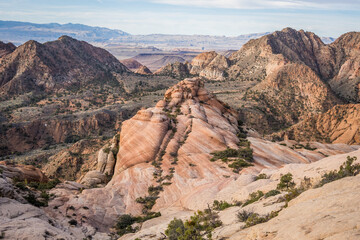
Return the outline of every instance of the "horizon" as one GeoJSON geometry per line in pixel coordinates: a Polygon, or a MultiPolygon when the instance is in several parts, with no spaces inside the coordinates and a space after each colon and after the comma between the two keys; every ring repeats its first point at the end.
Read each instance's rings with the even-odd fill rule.
{"type": "Polygon", "coordinates": [[[360,22],[360,2],[348,0],[338,3],[334,0],[327,1],[319,0],[314,2],[309,0],[298,1],[288,0],[277,1],[261,0],[254,1],[242,0],[195,0],[191,1],[161,0],[95,0],[87,1],[83,0],[73,1],[66,0],[60,3],[52,3],[42,0],[31,1],[27,0],[13,0],[0,3],[0,13],[4,21],[13,21],[37,23],[41,24],[54,23],[64,24],[71,23],[120,30],[133,35],[163,34],[180,35],[209,35],[233,37],[246,34],[272,32],[289,27],[299,30],[310,31],[320,36],[337,38],[342,34],[352,31],[360,31],[360,26],[356,23],[360,22]]]}

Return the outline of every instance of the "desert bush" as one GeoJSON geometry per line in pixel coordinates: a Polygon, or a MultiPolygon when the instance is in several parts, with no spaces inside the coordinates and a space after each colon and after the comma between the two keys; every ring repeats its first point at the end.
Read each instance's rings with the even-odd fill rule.
{"type": "Polygon", "coordinates": [[[247,219],[245,223],[246,223],[245,227],[249,227],[262,223],[266,222],[273,218],[277,216],[279,211],[274,211],[264,216],[260,216],[259,214],[255,213],[251,214],[247,219]]]}
{"type": "Polygon", "coordinates": [[[170,239],[187,240],[192,240],[197,239],[201,240],[212,239],[212,231],[217,227],[221,226],[222,224],[217,213],[208,208],[204,211],[199,211],[196,213],[183,223],[182,220],[175,219],[169,224],[167,230],[166,228],[165,234],[169,237],[171,234],[172,238],[170,239]]]}
{"type": "Polygon", "coordinates": [[[129,214],[124,214],[119,217],[117,222],[116,223],[115,228],[118,234],[121,236],[128,233],[132,233],[136,231],[131,225],[135,223],[136,222],[136,218],[129,214]]]}
{"type": "Polygon", "coordinates": [[[249,217],[253,214],[255,214],[251,211],[242,210],[242,211],[237,212],[236,216],[237,216],[239,222],[246,222],[249,217]]]}
{"type": "Polygon", "coordinates": [[[277,186],[277,189],[280,190],[288,190],[294,187],[295,185],[295,183],[291,180],[293,180],[292,175],[291,173],[288,173],[282,176],[281,177],[280,182],[277,186]]]}
{"type": "Polygon", "coordinates": [[[327,183],[346,177],[350,176],[354,176],[360,173],[360,165],[359,163],[355,164],[354,163],[357,159],[356,155],[352,157],[348,156],[347,155],[347,160],[340,167],[338,171],[335,170],[330,172],[323,175],[321,180],[317,186],[315,187],[320,187],[327,183]]]}
{"type": "Polygon", "coordinates": [[[168,225],[167,230],[166,228],[165,233],[169,240],[176,240],[180,239],[180,237],[184,235],[185,229],[185,227],[183,221],[180,219],[174,218],[168,225]]]}
{"type": "Polygon", "coordinates": [[[214,200],[212,207],[215,210],[221,211],[227,208],[234,206],[234,205],[222,200],[221,201],[215,200],[214,200]]]}
{"type": "Polygon", "coordinates": [[[255,179],[255,181],[262,179],[267,179],[268,177],[266,174],[262,173],[263,174],[259,174],[255,179]]]}
{"type": "Polygon", "coordinates": [[[261,191],[256,191],[258,192],[254,192],[249,195],[249,199],[243,204],[243,207],[247,205],[251,204],[257,201],[262,197],[264,196],[264,193],[261,191]]]}
{"type": "Polygon", "coordinates": [[[270,191],[266,193],[264,197],[266,198],[280,194],[280,191],[273,189],[275,190],[270,190],[270,191]]]}

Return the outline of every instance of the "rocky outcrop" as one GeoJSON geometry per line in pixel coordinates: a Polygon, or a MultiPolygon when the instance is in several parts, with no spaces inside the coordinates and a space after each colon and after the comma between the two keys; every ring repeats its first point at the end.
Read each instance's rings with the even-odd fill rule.
{"type": "Polygon", "coordinates": [[[292,139],[298,141],[309,141],[328,142],[335,143],[356,144],[360,144],[359,126],[360,112],[360,104],[348,104],[346,105],[339,105],[335,106],[326,112],[308,117],[302,121],[288,129],[272,135],[273,139],[292,139]]]}
{"type": "Polygon", "coordinates": [[[225,57],[213,51],[212,52],[208,52],[202,53],[200,54],[191,61],[191,66],[190,73],[194,75],[198,75],[205,78],[213,80],[224,80],[227,75],[228,74],[224,71],[230,66],[230,61],[225,57]]]}
{"type": "Polygon", "coordinates": [[[153,74],[158,75],[160,75],[169,76],[181,79],[185,78],[190,76],[190,64],[188,63],[174,62],[176,63],[171,63],[164,66],[158,70],[153,74]]]}
{"type": "Polygon", "coordinates": [[[135,72],[135,73],[145,75],[151,75],[152,73],[146,66],[142,66],[138,68],[135,72]]]}
{"type": "Polygon", "coordinates": [[[29,41],[15,49],[12,53],[3,57],[0,62],[0,86],[1,92],[8,94],[17,94],[36,90],[47,92],[74,87],[85,86],[85,84],[97,84],[98,78],[103,83],[118,84],[117,76],[129,71],[126,67],[122,64],[113,56],[105,50],[93,46],[85,42],[76,40],[67,36],[61,36],[58,40],[41,44],[35,41],[29,41]]]}
{"type": "MultiPolygon", "coordinates": [[[[140,214],[150,210],[144,209],[141,198],[146,198],[151,192],[151,186],[161,188],[156,197],[156,202],[150,207],[151,211],[161,211],[163,215],[171,208],[196,210],[205,208],[209,202],[221,198],[230,199],[235,196],[234,187],[240,182],[248,183],[253,177],[241,177],[246,173],[257,173],[263,169],[276,169],[287,163],[307,163],[321,159],[326,154],[336,154],[351,151],[357,148],[340,146],[333,149],[325,145],[319,146],[319,151],[314,151],[303,149],[294,150],[288,147],[262,140],[249,138],[253,150],[254,166],[245,168],[238,174],[221,161],[215,162],[210,161],[212,152],[225,150],[229,148],[238,149],[241,140],[238,136],[239,132],[237,117],[237,113],[225,105],[205,90],[201,81],[195,78],[182,81],[167,91],[163,100],[159,101],[155,107],[141,110],[132,118],[123,123],[119,142],[119,149],[112,179],[105,187],[83,190],[80,194],[70,195],[58,190],[53,191],[59,211],[53,209],[53,203],[49,202],[49,211],[60,217],[70,205],[77,211],[85,205],[89,210],[76,216],[76,219],[88,219],[84,221],[97,227],[102,231],[106,231],[113,225],[116,218],[123,213],[140,214]]],[[[88,178],[98,178],[99,170],[88,178]]],[[[102,150],[98,156],[102,156],[102,150]]]]}
{"type": "Polygon", "coordinates": [[[16,48],[16,46],[14,44],[10,43],[5,44],[4,42],[0,41],[0,58],[1,58],[6,55],[12,53],[16,48]]]}
{"type": "Polygon", "coordinates": [[[193,76],[198,76],[202,77],[206,79],[215,80],[224,80],[227,76],[226,70],[230,65],[230,61],[224,56],[219,54],[214,51],[210,52],[206,52],[202,53],[197,56],[189,63],[182,63],[178,62],[169,64],[156,71],[155,74],[160,75],[164,75],[176,77],[181,79],[186,77],[193,76]]]}
{"type": "Polygon", "coordinates": [[[46,182],[49,180],[48,179],[41,170],[31,165],[26,165],[10,163],[5,161],[0,161],[0,167],[2,175],[7,178],[15,179],[18,181],[37,182],[46,182]]]}
{"type": "Polygon", "coordinates": [[[98,152],[97,157],[97,161],[93,164],[97,167],[88,172],[83,176],[79,179],[80,183],[86,186],[90,187],[101,186],[101,184],[106,184],[111,178],[114,173],[114,169],[116,162],[116,156],[119,149],[118,144],[119,146],[119,139],[115,136],[110,143],[101,148],[98,152]]]}

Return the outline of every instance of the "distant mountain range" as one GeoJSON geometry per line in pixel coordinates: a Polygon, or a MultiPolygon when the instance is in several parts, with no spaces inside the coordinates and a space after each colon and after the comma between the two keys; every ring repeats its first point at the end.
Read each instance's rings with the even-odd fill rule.
{"type": "MultiPolygon", "coordinates": [[[[121,30],[117,30],[100,27],[94,27],[81,24],[75,24],[71,23],[65,24],[52,23],[46,24],[39,24],[27,22],[11,21],[0,21],[0,40],[4,42],[11,42],[16,45],[20,45],[29,40],[34,40],[43,43],[49,41],[53,41],[64,35],[89,42],[97,46],[102,47],[108,50],[120,59],[129,58],[141,53],[147,53],[141,48],[150,46],[167,51],[177,51],[193,49],[209,51],[209,50],[224,51],[234,49],[238,49],[243,45],[250,40],[259,38],[271,32],[245,34],[233,37],[204,35],[178,35],[160,34],[138,35],[132,35],[121,30]],[[137,53],[123,53],[124,49],[127,52],[132,51],[137,53]],[[120,53],[116,48],[121,49],[120,53]]],[[[335,38],[327,37],[322,37],[322,41],[327,44],[333,42],[335,38]]]]}
{"type": "Polygon", "coordinates": [[[35,40],[39,42],[53,41],[63,35],[71,36],[77,39],[86,41],[95,42],[101,42],[108,41],[114,38],[122,36],[126,36],[130,34],[120,30],[114,30],[106,28],[100,27],[93,27],[81,24],[74,24],[70,23],[66,24],[51,23],[47,24],[39,24],[26,22],[10,21],[0,21],[0,37],[2,41],[6,41],[11,42],[17,45],[21,44],[29,40],[35,40]]]}

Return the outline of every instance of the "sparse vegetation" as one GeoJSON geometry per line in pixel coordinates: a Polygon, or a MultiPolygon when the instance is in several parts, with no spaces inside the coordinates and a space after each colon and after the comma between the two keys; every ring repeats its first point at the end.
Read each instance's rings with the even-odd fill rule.
{"type": "Polygon", "coordinates": [[[279,211],[274,211],[264,216],[260,216],[259,214],[255,213],[253,213],[249,216],[248,217],[245,222],[246,223],[245,227],[249,227],[262,223],[266,222],[275,217],[278,215],[279,211]]]}
{"type": "Polygon", "coordinates": [[[239,148],[238,150],[229,148],[223,151],[219,151],[213,152],[210,154],[214,156],[209,160],[215,162],[216,161],[220,159],[224,162],[228,163],[228,167],[232,168],[234,172],[238,173],[240,171],[244,168],[246,167],[253,166],[250,162],[254,161],[253,160],[253,150],[248,146],[244,148],[239,148]]]}
{"type": "Polygon", "coordinates": [[[189,218],[191,219],[185,221],[185,223],[181,220],[176,218],[170,222],[165,232],[166,236],[170,239],[192,240],[196,239],[203,240],[212,239],[212,231],[216,228],[222,225],[222,223],[219,219],[218,214],[209,208],[204,211],[199,211],[189,218]]]}
{"type": "Polygon", "coordinates": [[[266,174],[262,173],[263,174],[259,174],[255,179],[255,181],[262,179],[267,179],[268,177],[266,174]]]}
{"type": "Polygon", "coordinates": [[[247,205],[251,204],[257,201],[262,197],[264,196],[264,193],[261,191],[256,191],[258,192],[254,192],[249,195],[249,199],[243,204],[243,207],[247,205]]]}
{"type": "Polygon", "coordinates": [[[246,222],[249,217],[253,214],[255,214],[251,211],[242,210],[242,211],[237,212],[236,216],[237,216],[239,222],[246,222]]]}
{"type": "Polygon", "coordinates": [[[360,164],[358,163],[354,164],[354,160],[355,162],[357,159],[356,155],[352,157],[348,156],[347,155],[347,160],[340,166],[339,170],[334,170],[324,174],[322,177],[321,181],[319,183],[316,187],[320,187],[327,183],[346,177],[351,176],[355,176],[360,173],[360,164]]]}
{"type": "Polygon", "coordinates": [[[215,200],[214,201],[212,207],[214,210],[221,211],[230,207],[235,206],[235,205],[222,200],[221,201],[215,200]]]}
{"type": "Polygon", "coordinates": [[[280,194],[280,191],[276,190],[271,190],[265,194],[264,197],[266,198],[280,194]]]}

